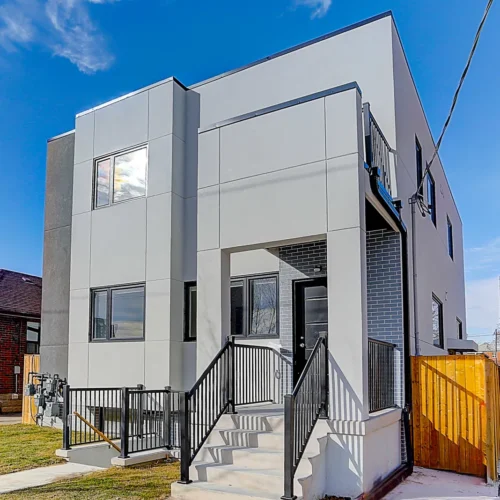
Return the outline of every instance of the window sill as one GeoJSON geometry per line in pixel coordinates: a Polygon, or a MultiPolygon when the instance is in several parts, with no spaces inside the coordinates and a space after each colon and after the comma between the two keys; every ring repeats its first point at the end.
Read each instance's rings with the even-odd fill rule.
{"type": "Polygon", "coordinates": [[[89,340],[89,343],[94,344],[118,343],[129,342],[144,342],[146,338],[142,337],[144,338],[132,339],[103,339],[101,340],[97,339],[93,339],[89,340]]]}

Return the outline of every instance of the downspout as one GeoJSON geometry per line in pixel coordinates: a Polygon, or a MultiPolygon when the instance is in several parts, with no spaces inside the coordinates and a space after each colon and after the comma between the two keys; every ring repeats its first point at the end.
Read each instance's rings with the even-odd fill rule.
{"type": "Polygon", "coordinates": [[[420,357],[419,329],[418,312],[417,289],[417,284],[418,276],[417,271],[416,248],[416,209],[417,195],[412,197],[409,201],[411,208],[411,225],[412,247],[412,260],[413,282],[413,312],[415,339],[414,338],[415,346],[415,355],[420,357]]]}
{"type": "Polygon", "coordinates": [[[396,206],[387,199],[381,192],[379,186],[378,173],[378,169],[373,168],[369,168],[371,190],[379,202],[384,206],[399,230],[401,235],[402,267],[403,310],[404,346],[404,365],[405,407],[403,411],[403,422],[405,426],[407,461],[405,467],[409,475],[412,473],[414,464],[413,455],[413,449],[411,443],[409,429],[409,414],[411,410],[412,400],[411,368],[410,349],[409,287],[408,256],[408,238],[407,229],[401,218],[400,211],[401,207],[400,203],[396,206]]]}

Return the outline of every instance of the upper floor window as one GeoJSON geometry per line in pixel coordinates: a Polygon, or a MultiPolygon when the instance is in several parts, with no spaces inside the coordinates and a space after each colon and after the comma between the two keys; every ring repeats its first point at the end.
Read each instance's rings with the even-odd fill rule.
{"type": "Polygon", "coordinates": [[[447,227],[448,247],[448,251],[449,255],[453,260],[454,256],[453,235],[453,226],[448,216],[447,218],[447,227]]]}
{"type": "MultiPolygon", "coordinates": [[[[278,275],[266,275],[237,278],[231,280],[230,299],[230,317],[231,335],[254,337],[278,336],[278,275]]],[[[196,340],[196,283],[186,283],[185,306],[185,340],[196,340]]]]}
{"type": "Polygon", "coordinates": [[[423,199],[423,185],[421,186],[423,175],[423,156],[422,149],[419,142],[417,138],[415,138],[416,165],[417,181],[417,186],[419,189],[419,194],[423,199]]]}
{"type": "Polygon", "coordinates": [[[430,218],[435,226],[437,225],[436,202],[436,197],[435,184],[434,180],[430,172],[427,175],[427,201],[430,218]]]}
{"type": "Polygon", "coordinates": [[[444,344],[443,307],[442,303],[433,293],[432,298],[432,321],[433,343],[436,347],[444,348],[444,344]]]}
{"type": "Polygon", "coordinates": [[[119,153],[95,161],[94,176],[94,208],[99,208],[138,197],[146,196],[147,147],[144,146],[133,150],[119,153]]]}
{"type": "Polygon", "coordinates": [[[457,338],[461,340],[463,339],[463,326],[462,321],[458,318],[456,318],[457,324],[457,338]]]}
{"type": "Polygon", "coordinates": [[[140,340],[144,338],[145,300],[145,289],[144,285],[132,285],[134,286],[113,287],[96,289],[92,291],[92,309],[91,316],[92,320],[91,331],[91,339],[94,341],[117,340],[140,340]]]}

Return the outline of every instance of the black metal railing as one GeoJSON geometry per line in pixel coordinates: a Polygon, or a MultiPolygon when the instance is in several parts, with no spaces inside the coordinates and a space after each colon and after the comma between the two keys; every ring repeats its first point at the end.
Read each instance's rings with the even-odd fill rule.
{"type": "Polygon", "coordinates": [[[320,334],[311,354],[292,393],[285,396],[285,420],[284,487],[283,500],[291,500],[295,498],[293,493],[295,472],[302,457],[317,420],[328,416],[327,388],[328,378],[328,351],[326,334],[320,334]]]}
{"type": "Polygon", "coordinates": [[[235,405],[271,402],[283,404],[285,394],[291,392],[292,386],[292,365],[291,361],[275,350],[266,346],[255,346],[243,344],[234,344],[235,354],[235,405]]]}
{"type": "Polygon", "coordinates": [[[392,195],[391,164],[391,159],[392,149],[389,144],[371,112],[369,102],[363,105],[365,144],[366,162],[369,167],[377,172],[380,182],[389,194],[392,195]]]}
{"type": "Polygon", "coordinates": [[[69,449],[73,446],[109,441],[119,450],[121,458],[127,458],[134,453],[161,448],[180,448],[179,424],[180,410],[180,393],[168,387],[158,390],[145,390],[141,384],[134,388],[71,388],[68,384],[63,391],[63,449],[69,449]]]}
{"type": "Polygon", "coordinates": [[[94,443],[104,441],[100,434],[92,429],[86,422],[90,423],[93,427],[112,440],[119,439],[121,435],[120,426],[120,419],[122,403],[122,388],[72,388],[67,384],[63,389],[64,402],[63,407],[63,449],[68,449],[72,446],[94,443]]]}
{"type": "Polygon", "coordinates": [[[235,413],[235,406],[240,405],[267,402],[281,403],[292,376],[292,365],[284,356],[269,347],[236,344],[231,336],[189,392],[180,394],[180,436],[181,458],[181,483],[189,483],[189,467],[219,419],[225,413],[235,413]]]}
{"type": "Polygon", "coordinates": [[[395,406],[395,397],[394,393],[395,387],[395,346],[396,345],[370,338],[368,345],[368,365],[369,387],[369,411],[374,412],[393,407],[395,406]]]}
{"type": "Polygon", "coordinates": [[[124,404],[122,408],[121,429],[121,450],[120,457],[125,458],[134,453],[162,448],[170,449],[180,447],[177,430],[179,419],[179,392],[167,388],[161,390],[129,389],[123,389],[122,400],[124,404]]]}

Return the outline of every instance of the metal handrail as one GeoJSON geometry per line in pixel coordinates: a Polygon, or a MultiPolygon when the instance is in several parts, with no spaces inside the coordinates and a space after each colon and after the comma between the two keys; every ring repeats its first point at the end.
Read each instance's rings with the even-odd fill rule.
{"type": "Polygon", "coordinates": [[[281,402],[285,390],[282,385],[288,379],[291,383],[292,365],[282,354],[267,346],[253,346],[235,343],[234,337],[230,337],[196,382],[191,390],[180,394],[180,416],[181,484],[190,484],[189,468],[223,413],[233,414],[237,405],[253,404],[267,402],[281,402]],[[286,373],[289,377],[282,377],[282,373],[286,373]]]}
{"type": "Polygon", "coordinates": [[[327,358],[328,352],[326,332],[319,337],[292,393],[285,396],[285,427],[284,488],[283,500],[294,500],[294,479],[295,473],[309,441],[318,418],[328,418],[328,394],[327,390],[328,372],[328,362],[327,358]]]}

